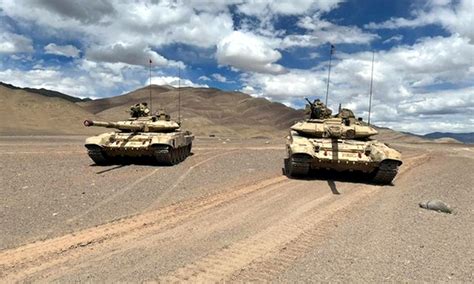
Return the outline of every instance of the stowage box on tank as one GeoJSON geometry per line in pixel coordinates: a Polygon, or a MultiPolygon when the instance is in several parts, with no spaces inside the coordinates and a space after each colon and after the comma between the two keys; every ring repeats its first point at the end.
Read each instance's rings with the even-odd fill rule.
{"type": "Polygon", "coordinates": [[[337,115],[332,116],[331,111],[318,101],[309,105],[308,111],[310,115],[309,119],[298,122],[291,127],[286,146],[288,155],[284,162],[285,173],[289,176],[303,176],[308,174],[310,170],[325,169],[339,171],[359,171],[371,175],[373,182],[380,184],[390,184],[398,172],[398,168],[402,163],[401,154],[383,143],[371,139],[370,137],[377,134],[376,130],[367,124],[363,123],[361,119],[356,119],[352,111],[348,109],[341,109],[337,115]]]}
{"type": "Polygon", "coordinates": [[[128,120],[113,122],[108,122],[85,120],[83,124],[87,127],[94,126],[118,129],[116,131],[110,132],[87,138],[85,142],[89,157],[98,165],[102,165],[109,164],[116,161],[126,161],[131,158],[150,158],[160,164],[174,165],[184,160],[190,154],[194,137],[191,132],[181,130],[180,125],[174,121],[165,113],[161,112],[156,115],[149,115],[149,111],[145,104],[137,104],[131,108],[130,112],[131,116],[128,120]]]}

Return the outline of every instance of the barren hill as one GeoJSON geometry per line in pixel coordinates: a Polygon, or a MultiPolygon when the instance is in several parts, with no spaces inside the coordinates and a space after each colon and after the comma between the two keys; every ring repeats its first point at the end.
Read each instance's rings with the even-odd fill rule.
{"type": "MultiPolygon", "coordinates": [[[[262,98],[255,98],[241,92],[227,92],[210,88],[193,88],[187,87],[178,89],[173,87],[152,85],[152,111],[162,108],[171,114],[173,119],[178,119],[178,93],[181,93],[181,115],[183,119],[183,127],[192,131],[198,135],[207,135],[211,134],[224,135],[236,135],[242,137],[271,136],[283,136],[294,121],[303,118],[302,111],[292,109],[282,104],[268,101],[262,98]]],[[[150,87],[146,87],[120,96],[79,103],[78,104],[87,110],[109,120],[116,120],[126,118],[130,105],[144,101],[149,102],[150,87]]]]}
{"type": "MultiPolygon", "coordinates": [[[[153,111],[163,109],[170,113],[173,119],[178,120],[178,105],[179,93],[181,98],[181,116],[184,129],[191,130],[194,134],[202,136],[212,135],[240,137],[244,138],[255,137],[284,137],[287,133],[289,127],[296,121],[304,117],[303,111],[287,107],[281,103],[271,102],[263,98],[256,98],[240,92],[228,92],[211,88],[195,88],[187,87],[178,89],[170,86],[160,86],[152,85],[151,89],[153,111]]],[[[140,102],[149,102],[150,88],[144,87],[123,95],[95,100],[75,102],[61,96],[47,96],[37,93],[32,93],[23,89],[7,87],[0,85],[0,117],[4,123],[0,127],[0,135],[46,135],[69,134],[94,134],[102,132],[106,129],[96,128],[86,128],[82,126],[83,119],[108,120],[120,120],[127,119],[130,106],[140,102]]],[[[430,141],[419,137],[383,128],[378,128],[380,134],[376,138],[383,141],[392,142],[424,143],[430,141]]],[[[54,91],[46,90],[51,95],[54,91]]]]}
{"type": "Polygon", "coordinates": [[[27,92],[37,94],[48,97],[55,97],[67,100],[67,101],[76,102],[88,101],[92,99],[88,98],[83,99],[65,94],[57,91],[45,89],[43,88],[38,89],[36,88],[27,88],[29,87],[23,88],[19,87],[9,84],[2,82],[0,82],[0,86],[8,88],[14,90],[23,90],[27,92]]]}
{"type": "Polygon", "coordinates": [[[69,134],[86,134],[97,133],[97,130],[88,129],[82,126],[82,122],[85,117],[97,118],[96,116],[72,102],[62,98],[45,96],[19,89],[14,89],[3,86],[0,86],[0,118],[2,122],[0,128],[0,135],[46,135],[69,134]]]}

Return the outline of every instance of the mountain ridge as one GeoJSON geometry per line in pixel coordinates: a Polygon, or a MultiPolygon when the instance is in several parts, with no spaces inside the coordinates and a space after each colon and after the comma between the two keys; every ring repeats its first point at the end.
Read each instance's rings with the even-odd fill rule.
{"type": "Polygon", "coordinates": [[[71,102],[83,102],[92,100],[93,99],[87,98],[83,99],[56,91],[42,88],[38,89],[36,88],[24,87],[24,88],[16,86],[3,82],[0,81],[0,86],[14,90],[23,90],[28,92],[37,94],[48,97],[56,97],[64,99],[71,102]]]}

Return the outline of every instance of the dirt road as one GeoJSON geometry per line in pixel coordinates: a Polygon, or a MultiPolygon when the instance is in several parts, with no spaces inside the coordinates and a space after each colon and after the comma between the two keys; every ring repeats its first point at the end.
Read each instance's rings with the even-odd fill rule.
{"type": "Polygon", "coordinates": [[[402,144],[395,146],[403,151],[404,163],[392,187],[371,185],[362,180],[336,175],[329,178],[314,177],[303,180],[289,179],[282,175],[281,168],[284,151],[281,141],[199,139],[193,149],[194,155],[176,167],[157,167],[141,165],[94,167],[82,148],[81,139],[76,137],[38,138],[32,142],[17,137],[4,137],[0,139],[1,177],[1,197],[0,278],[4,281],[145,281],[171,282],[176,281],[343,281],[447,281],[451,280],[472,282],[474,267],[472,186],[474,182],[474,148],[462,145],[402,144]],[[419,209],[417,202],[437,197],[453,205],[457,213],[449,215],[419,209]]]}

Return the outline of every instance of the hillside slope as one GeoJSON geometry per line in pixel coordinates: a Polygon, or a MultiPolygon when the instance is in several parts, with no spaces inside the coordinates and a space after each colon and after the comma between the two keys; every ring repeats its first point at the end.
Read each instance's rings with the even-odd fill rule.
{"type": "Polygon", "coordinates": [[[27,92],[37,94],[48,97],[55,97],[59,98],[64,99],[71,102],[82,102],[89,101],[92,99],[88,98],[82,99],[77,97],[71,96],[57,91],[45,89],[43,88],[39,89],[33,88],[27,88],[29,87],[23,88],[19,87],[9,84],[2,82],[0,82],[0,86],[14,90],[23,90],[27,92]]]}
{"type": "MultiPolygon", "coordinates": [[[[271,136],[284,136],[293,122],[303,117],[302,111],[293,109],[279,103],[274,103],[262,98],[255,98],[239,92],[227,92],[210,88],[181,88],[178,92],[176,88],[164,86],[152,86],[152,101],[153,111],[163,108],[170,113],[173,119],[178,119],[178,93],[181,93],[181,115],[183,123],[183,127],[192,131],[198,135],[207,135],[211,134],[224,135],[236,135],[242,137],[271,136]]],[[[91,101],[76,103],[87,110],[109,120],[117,120],[126,118],[130,105],[144,101],[149,102],[150,88],[147,87],[119,96],[91,101]]]]}
{"type": "Polygon", "coordinates": [[[461,142],[470,144],[474,144],[474,132],[468,133],[460,133],[440,132],[435,132],[424,135],[423,136],[429,139],[435,139],[448,138],[456,140],[461,142]]]}
{"type": "Polygon", "coordinates": [[[82,124],[83,120],[88,117],[97,119],[98,117],[74,103],[58,97],[48,97],[18,89],[14,89],[2,86],[0,86],[0,118],[2,122],[0,125],[0,135],[46,135],[69,134],[88,134],[97,133],[97,129],[87,129],[82,124]]]}

